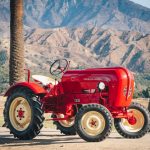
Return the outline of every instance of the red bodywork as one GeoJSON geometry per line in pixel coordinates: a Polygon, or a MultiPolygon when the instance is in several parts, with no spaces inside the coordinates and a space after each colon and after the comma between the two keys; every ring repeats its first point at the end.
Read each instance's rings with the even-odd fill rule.
{"type": "Polygon", "coordinates": [[[36,83],[28,82],[18,83],[13,86],[7,91],[5,95],[9,95],[16,87],[24,86],[32,90],[36,94],[41,95],[41,101],[43,105],[43,108],[46,113],[52,112],[56,114],[61,113],[68,117],[74,116],[79,106],[86,104],[93,103],[101,104],[108,108],[112,114],[114,118],[127,118],[130,114],[127,113],[127,108],[131,103],[134,90],[134,78],[131,72],[125,68],[121,67],[117,67],[113,68],[101,68],[81,70],[70,70],[66,71],[62,77],[61,82],[60,82],[52,88],[50,88],[50,85],[44,87],[36,83]],[[100,82],[104,82],[106,86],[104,90],[99,90],[98,85],[100,82]]]}
{"type": "Polygon", "coordinates": [[[41,94],[46,94],[47,92],[44,88],[33,82],[20,82],[22,83],[17,83],[11,86],[7,91],[4,96],[7,96],[11,94],[16,88],[25,87],[31,90],[36,94],[38,95],[41,94]]]}

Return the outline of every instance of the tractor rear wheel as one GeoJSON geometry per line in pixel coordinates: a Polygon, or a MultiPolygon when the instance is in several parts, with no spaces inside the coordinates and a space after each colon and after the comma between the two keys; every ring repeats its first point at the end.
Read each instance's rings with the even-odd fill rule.
{"type": "Polygon", "coordinates": [[[138,103],[133,102],[129,107],[128,109],[129,113],[131,110],[133,114],[133,118],[134,117],[132,121],[129,120],[131,119],[120,118],[122,119],[118,118],[114,119],[114,124],[116,129],[119,134],[126,138],[139,138],[143,136],[148,132],[150,125],[150,115],[148,111],[145,107],[138,103]]]}
{"type": "Polygon", "coordinates": [[[80,137],[86,141],[91,142],[96,142],[104,140],[107,136],[108,137],[112,129],[112,117],[109,111],[104,106],[95,104],[88,104],[90,105],[85,105],[82,107],[80,109],[76,116],[75,121],[75,126],[76,130],[80,137]]]}
{"type": "Polygon", "coordinates": [[[32,139],[37,136],[40,132],[40,131],[43,126],[44,117],[43,116],[43,111],[41,108],[41,102],[39,101],[39,97],[37,96],[32,92],[28,89],[24,88],[18,88],[20,89],[16,89],[10,96],[9,95],[5,104],[4,113],[4,118],[6,126],[6,127],[10,129],[10,134],[11,132],[14,136],[15,137],[22,140],[27,140],[32,139]]]}
{"type": "MultiPolygon", "coordinates": [[[[74,127],[74,118],[69,119],[71,120],[66,120],[54,121],[53,124],[55,124],[58,131],[59,129],[61,133],[67,135],[76,135],[76,131],[74,127]]],[[[52,114],[51,118],[62,118],[65,116],[62,114],[58,115],[52,114]]]]}

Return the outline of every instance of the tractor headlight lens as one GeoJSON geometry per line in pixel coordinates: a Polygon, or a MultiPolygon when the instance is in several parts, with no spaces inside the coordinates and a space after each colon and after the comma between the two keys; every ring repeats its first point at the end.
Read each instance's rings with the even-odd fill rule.
{"type": "Polygon", "coordinates": [[[98,85],[98,87],[100,90],[104,90],[105,88],[105,84],[102,82],[101,81],[98,85]]]}

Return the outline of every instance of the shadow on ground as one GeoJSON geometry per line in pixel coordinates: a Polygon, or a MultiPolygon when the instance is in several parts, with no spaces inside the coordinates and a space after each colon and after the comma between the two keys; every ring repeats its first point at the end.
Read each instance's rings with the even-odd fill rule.
{"type": "MultiPolygon", "coordinates": [[[[69,136],[58,134],[46,134],[46,132],[39,135],[38,136],[38,137],[32,140],[21,140],[14,138],[13,137],[13,136],[8,134],[8,133],[7,131],[5,135],[0,135],[0,147],[7,147],[11,146],[9,147],[22,146],[29,146],[42,145],[59,144],[80,143],[86,143],[86,141],[82,140],[80,137],[76,136],[69,136]]],[[[122,139],[122,137],[117,137],[118,136],[114,137],[109,137],[107,138],[113,140],[118,139],[122,139]]]]}
{"type": "Polygon", "coordinates": [[[38,139],[28,140],[19,140],[17,139],[12,137],[12,135],[0,135],[0,147],[7,147],[11,146],[9,147],[18,146],[28,146],[41,145],[58,144],[76,143],[85,143],[85,141],[78,141],[81,139],[77,136],[68,136],[56,134],[57,135],[45,135],[43,134],[38,136],[38,139]],[[46,138],[43,137],[48,137],[46,138]],[[41,136],[42,138],[40,138],[41,136]],[[49,137],[49,140],[48,138],[49,137]]]}

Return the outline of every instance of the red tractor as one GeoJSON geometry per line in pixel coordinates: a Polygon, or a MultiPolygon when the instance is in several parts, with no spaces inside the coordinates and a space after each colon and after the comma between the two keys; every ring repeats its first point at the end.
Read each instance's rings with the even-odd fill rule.
{"type": "Polygon", "coordinates": [[[143,136],[148,132],[150,124],[150,116],[148,110],[138,103],[131,102],[134,90],[134,78],[131,72],[125,68],[121,67],[107,68],[99,68],[80,70],[68,70],[69,65],[68,61],[64,59],[60,59],[55,61],[50,67],[50,74],[57,76],[62,74],[62,78],[58,81],[51,78],[39,75],[33,75],[34,82],[30,82],[30,71],[28,71],[28,81],[15,84],[9,88],[5,95],[7,98],[4,111],[4,119],[7,127],[14,136],[20,139],[25,140],[31,139],[37,136],[43,126],[44,117],[43,116],[44,113],[52,113],[52,119],[61,132],[67,135],[74,135],[78,133],[80,137],[87,141],[92,142],[101,141],[108,137],[112,129],[114,120],[114,125],[119,134],[126,138],[139,138],[143,136]]]}

